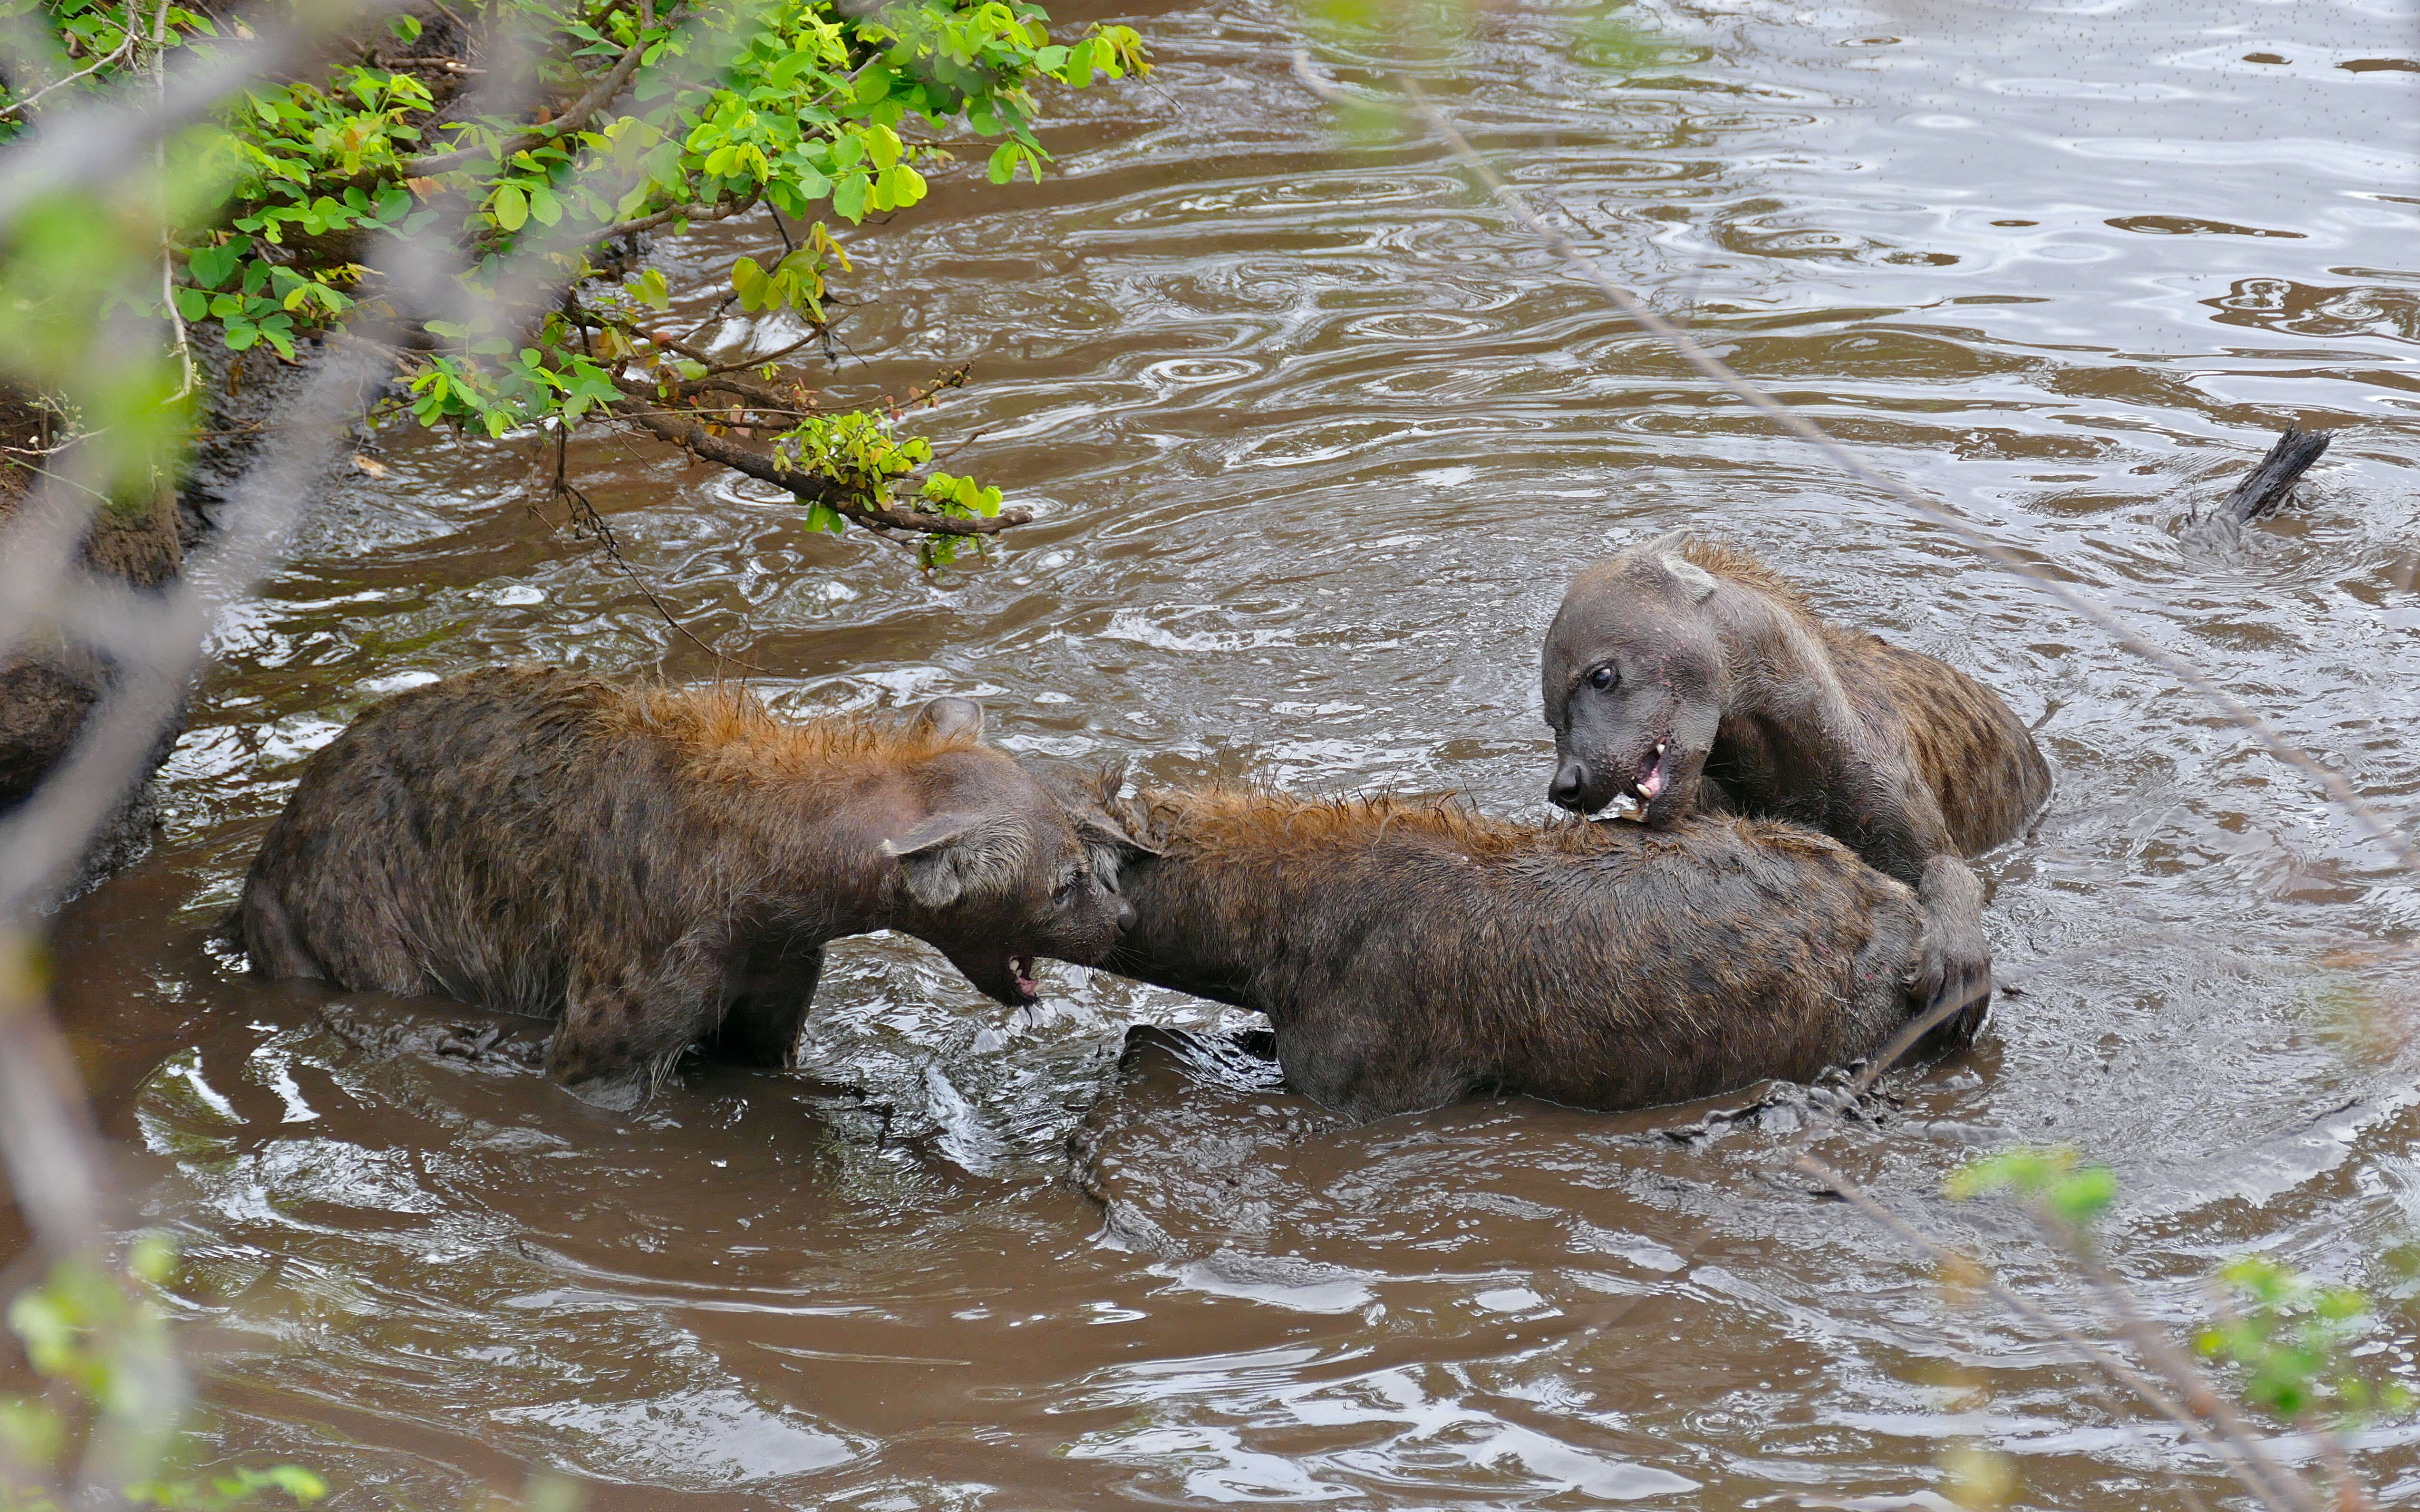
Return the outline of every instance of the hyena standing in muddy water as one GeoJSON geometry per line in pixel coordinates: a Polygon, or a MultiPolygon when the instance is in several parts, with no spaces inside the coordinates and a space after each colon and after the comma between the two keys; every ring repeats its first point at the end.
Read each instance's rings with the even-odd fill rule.
{"type": "Polygon", "coordinates": [[[1914,894],[1828,837],[1790,825],[1702,815],[1662,832],[1566,822],[1543,827],[1493,820],[1452,803],[1378,797],[1316,800],[1257,789],[1150,790],[1121,799],[1122,768],[1091,773],[1057,766],[1042,777],[1063,802],[1134,841],[1095,857],[1137,916],[1101,969],[1266,1014],[1288,1087],[1354,1119],[1373,1119],[1492,1089],[1602,1110],[1643,1107],[1730,1091],[1767,1078],[1805,1081],[1873,1054],[1909,1021],[1904,978],[1924,922],[1914,894]]]}
{"type": "Polygon", "coordinates": [[[1120,838],[1090,834],[1008,756],[981,743],[982,709],[965,699],[939,699],[902,725],[847,718],[784,724],[742,689],[626,687],[552,668],[481,670],[380,702],[305,763],[300,783],[251,868],[234,924],[256,968],[272,976],[321,978],[348,989],[450,995],[484,1008],[559,1018],[546,1052],[547,1073],[583,1100],[618,1111],[641,1104],[692,1041],[750,1064],[787,1065],[830,939],[891,928],[933,944],[978,988],[1006,1005],[1033,1002],[1037,955],[1088,964],[1103,958],[1132,912],[1094,872],[1086,848],[1120,838]]]}
{"type": "Polygon", "coordinates": [[[1544,716],[1557,742],[1551,801],[1587,815],[1621,804],[1649,829],[1671,826],[1695,810],[1726,811],[1806,824],[1848,844],[1871,866],[1916,889],[1927,924],[1910,980],[1919,1004],[1967,1004],[1943,1029],[1939,1043],[1972,1038],[1991,997],[1990,951],[1981,925],[1983,887],[1965,859],[2014,838],[2049,797],[2052,775],[2028,730],[1999,696],[1959,669],[1819,617],[1781,577],[1744,553],[1672,532],[1583,570],[1574,580],[1547,633],[1540,665],[1544,716]]]}

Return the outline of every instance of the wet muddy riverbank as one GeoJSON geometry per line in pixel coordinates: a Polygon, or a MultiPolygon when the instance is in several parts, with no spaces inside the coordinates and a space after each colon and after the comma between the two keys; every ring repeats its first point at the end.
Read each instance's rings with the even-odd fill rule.
{"type": "MultiPolygon", "coordinates": [[[[1952,1306],[1920,1260],[1775,1173],[1802,1100],[1606,1116],[1494,1100],[1346,1130],[1234,1067],[1146,1043],[1120,1077],[1128,1025],[1238,1029],[1226,1011],[1057,967],[1036,1010],[991,1005],[921,946],[881,938],[836,949],[807,1033],[814,1081],[694,1066],[639,1117],[597,1115],[480,1043],[481,1014],[248,979],[207,941],[301,758],[382,693],[500,658],[710,676],[610,562],[545,528],[531,455],[391,431],[223,641],[166,776],[163,843],[60,920],[60,1001],[152,1225],[184,1242],[183,1309],[207,1345],[212,1452],[320,1467],[350,1505],[446,1505],[549,1464],[591,1483],[591,1507],[1055,1507],[1311,1498],[1349,1505],[1775,1507],[1926,1491],[1950,1442],[1977,1435],[2014,1457],[2023,1507],[2181,1506],[2153,1448],[2109,1425],[2055,1350],[1998,1315],[1952,1306]]],[[[2178,1324],[2201,1314],[2200,1276],[2245,1248],[2381,1288],[2420,1196],[2409,969],[2377,953],[2420,926],[2412,884],[2292,777],[2149,670],[1760,424],[1606,310],[1411,136],[1345,139],[1286,75],[1293,13],[1247,6],[1137,15],[1163,65],[1148,87],[1068,101],[1046,184],[957,193],[852,242],[865,274],[840,384],[897,391],[960,359],[977,373],[931,426],[1038,517],[988,563],[927,582],[895,548],[805,533],[794,504],[614,440],[579,443],[628,559],[791,711],[976,694],[1016,749],[1131,759],[1156,781],[1253,773],[1309,791],[1456,789],[1508,816],[1544,812],[1535,645],[1572,569],[1639,533],[1689,524],[1763,554],[1819,607],[1980,675],[2037,731],[2058,787],[2027,838],[1986,859],[1987,925],[2011,996],[1975,1053],[1905,1077],[1818,1149],[2063,1308],[2075,1304],[2019,1224],[1942,1202],[1940,1180],[1977,1147],[2069,1142],[2119,1168],[2114,1258],[2178,1324]]],[[[1663,8],[1654,53],[1612,56],[1544,6],[1498,10],[1437,92],[1522,181],[1549,187],[1621,277],[1871,458],[2047,563],[2272,715],[2405,825],[2414,818],[2420,499],[2420,77],[2370,62],[2420,56],[2408,6],[2269,7],[2233,18],[2166,2],[2102,9],[1663,8]],[[2290,420],[2341,433],[2297,503],[2222,554],[2179,537],[2290,420]]],[[[2420,1462],[2391,1429],[2362,1458],[2392,1497],[2420,1495],[2420,1462]]]]}

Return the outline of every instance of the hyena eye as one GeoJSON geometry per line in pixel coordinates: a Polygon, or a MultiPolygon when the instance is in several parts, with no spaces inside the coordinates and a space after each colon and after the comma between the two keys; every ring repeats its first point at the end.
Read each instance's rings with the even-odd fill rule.
{"type": "Polygon", "coordinates": [[[1588,674],[1587,682],[1590,687],[1601,692],[1611,690],[1619,681],[1618,672],[1612,665],[1606,664],[1596,668],[1588,674]]]}

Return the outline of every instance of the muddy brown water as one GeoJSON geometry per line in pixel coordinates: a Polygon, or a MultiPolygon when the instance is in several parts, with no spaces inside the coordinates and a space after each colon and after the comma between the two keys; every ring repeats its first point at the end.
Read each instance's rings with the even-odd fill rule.
{"type": "MultiPolygon", "coordinates": [[[[585,1481],[593,1507],[1033,1507],[1277,1500],[1391,1506],[1940,1506],[1944,1452],[1972,1437],[2011,1457],[2024,1507],[2172,1506],[2227,1488],[2163,1427],[2114,1426],[2054,1343],[1943,1295],[1926,1264],[1776,1171],[1804,1101],[1759,1097],[1618,1118],[1495,1100],[1347,1130],[1200,1048],[1158,1039],[1116,1071],[1127,1025],[1231,1031],[1241,1015],[1062,967],[1034,1011],[994,1007],[917,945],[877,938],[836,950],[808,1037],[814,1080],[692,1066],[640,1118],[599,1117],[509,1062],[459,1056],[468,1010],[253,981],[204,942],[301,758],[381,693],[503,657],[707,675],[611,565],[533,518],[529,454],[396,433],[238,617],[168,773],[164,842],[61,922],[61,996],[149,1225],[184,1242],[180,1306],[207,1349],[209,1454],[320,1466],[350,1506],[445,1506],[548,1465],[585,1481]]],[[[980,381],[929,419],[1039,517],[989,564],[926,582],[889,546],[807,535],[791,504],[613,440],[576,448],[630,559],[794,711],[977,694],[1016,749],[1129,757],[1161,779],[1252,772],[1309,791],[1459,789],[1508,815],[1544,811],[1533,646],[1570,570],[1639,532],[1692,524],[1763,552],[1830,610],[1980,673],[2038,728],[2059,786],[2032,835],[1984,862],[1998,962],[2020,986],[1977,1053],[1915,1075],[1817,1148],[2064,1311],[2080,1304],[2017,1221],[1944,1202],[1941,1179],[1978,1147],[2064,1141],[2118,1167],[2114,1259],[2180,1328],[2211,1267],[2248,1249],[2388,1290],[2420,1192],[2410,969],[2378,953],[2420,929],[2413,884],[2296,779],[2161,677],[1745,414],[1605,310],[1409,136],[1344,142],[1285,74],[1292,12],[1249,5],[1136,15],[1163,62],[1151,85],[1064,105],[1048,183],[965,194],[854,238],[865,271],[842,389],[902,388],[945,360],[973,359],[980,381]]],[[[2410,824],[2420,653],[2420,77],[2409,4],[1781,7],[1658,6],[1652,55],[1612,54],[1543,3],[1500,8],[1435,87],[1522,182],[1549,188],[1617,274],[1858,448],[2195,658],[2410,824]],[[2189,550],[2178,532],[2292,420],[2344,431],[2296,507],[2229,553],[2189,550]]],[[[2394,1501],[2420,1497],[2412,1432],[2381,1428],[2359,1458],[2394,1501]]],[[[677,285],[717,252],[772,241],[762,225],[662,253],[677,285]]],[[[2379,1363],[2411,1373],[2410,1321],[2382,1333],[2379,1363]]]]}

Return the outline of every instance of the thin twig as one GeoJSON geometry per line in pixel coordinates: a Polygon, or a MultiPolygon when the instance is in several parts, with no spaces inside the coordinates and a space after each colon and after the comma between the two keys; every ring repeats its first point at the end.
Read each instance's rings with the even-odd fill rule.
{"type": "Polygon", "coordinates": [[[657,40],[642,33],[618,59],[613,69],[571,106],[547,125],[501,140],[490,149],[466,147],[407,162],[401,167],[406,177],[432,177],[476,162],[507,162],[517,153],[561,139],[580,130],[598,111],[617,97],[638,68],[646,50],[657,40]]]}
{"type": "Polygon", "coordinates": [[[2210,1512],[2206,1503],[2167,1457],[2162,1456],[2133,1414],[2125,1411],[2102,1379],[2086,1377],[2082,1382],[2083,1388],[2101,1407],[2109,1419],[2119,1426],[2132,1442],[2150,1457],[2160,1472],[2191,1512],[2210,1512]]]}
{"type": "Polygon", "coordinates": [[[2150,1378],[2008,1287],[1974,1260],[1916,1229],[1833,1166],[1812,1154],[1800,1152],[1792,1162],[1875,1224],[1944,1265],[1975,1274],[1986,1290],[2009,1310],[2043,1328],[2082,1352],[2089,1362],[2215,1456],[2260,1504],[2275,1512],[2302,1512],[2298,1502],[2281,1501],[2253,1465],[2254,1444],[2226,1442],[2150,1378]]]}
{"type": "Polygon", "coordinates": [[[672,630],[718,660],[763,674],[773,675],[768,670],[730,655],[698,636],[682,622],[623,554],[612,527],[586,494],[567,479],[567,427],[558,425],[555,469],[551,483],[552,496],[565,502],[574,537],[595,540],[605,556],[624,573],[672,630]]]}
{"type": "Polygon", "coordinates": [[[988,427],[982,427],[971,432],[950,448],[934,458],[934,465],[938,466],[961,453],[987,433],[988,427]]]}
{"type": "Polygon", "coordinates": [[[128,26],[118,46],[85,68],[54,82],[20,100],[0,107],[0,119],[22,115],[47,95],[94,74],[124,58],[141,39],[140,28],[132,23],[140,16],[137,7],[128,4],[128,26]]]}
{"type": "Polygon", "coordinates": [[[2262,1474],[2276,1483],[2283,1494],[2304,1512],[2321,1512],[2316,1495],[2301,1476],[2266,1456],[2257,1434],[2232,1404],[2211,1388],[2206,1376],[2142,1314],[2131,1287],[2106,1265],[2074,1227],[2037,1204],[2033,1211],[2037,1222],[2059,1238],[2086,1277],[2099,1304],[2147,1363],[2180,1390],[2189,1408],[2215,1424],[2223,1435],[2252,1449],[2262,1474]]]}
{"type": "Polygon", "coordinates": [[[737,362],[709,366],[706,373],[713,376],[740,371],[766,363],[778,362],[803,347],[822,340],[824,336],[824,330],[820,325],[804,337],[770,353],[757,355],[737,362]]]}
{"type": "MultiPolygon", "coordinates": [[[[175,270],[175,239],[165,201],[167,192],[165,138],[154,144],[155,172],[160,179],[162,251],[162,304],[172,328],[172,348],[180,366],[181,382],[166,403],[173,406],[186,399],[198,385],[198,373],[192,350],[190,333],[176,299],[175,270]]],[[[168,0],[158,0],[151,29],[155,87],[159,100],[164,103],[166,86],[164,28],[168,0]]]]}
{"type": "Polygon", "coordinates": [[[649,230],[685,218],[691,225],[714,223],[745,213],[756,207],[760,200],[752,193],[717,206],[701,208],[693,205],[679,206],[649,215],[617,223],[597,233],[596,239],[600,241],[639,231],[649,230]]]}

